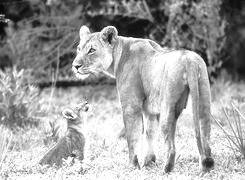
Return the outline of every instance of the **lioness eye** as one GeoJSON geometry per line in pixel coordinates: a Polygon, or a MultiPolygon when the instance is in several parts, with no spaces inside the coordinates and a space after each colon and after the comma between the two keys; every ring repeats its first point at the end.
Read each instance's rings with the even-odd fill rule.
{"type": "Polygon", "coordinates": [[[88,54],[91,54],[96,51],[95,50],[94,48],[90,48],[88,52],[88,54]]]}

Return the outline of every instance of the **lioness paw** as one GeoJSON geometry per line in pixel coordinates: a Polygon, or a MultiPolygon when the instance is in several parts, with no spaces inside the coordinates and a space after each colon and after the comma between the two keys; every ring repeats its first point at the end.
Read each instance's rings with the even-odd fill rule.
{"type": "Polygon", "coordinates": [[[155,165],[156,160],[156,156],[153,154],[149,155],[148,154],[145,158],[144,166],[150,166],[155,165]]]}

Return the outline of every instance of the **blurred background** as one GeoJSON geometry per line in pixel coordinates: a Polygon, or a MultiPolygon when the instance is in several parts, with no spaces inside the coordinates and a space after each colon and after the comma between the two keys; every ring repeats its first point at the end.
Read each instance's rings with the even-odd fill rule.
{"type": "MultiPolygon", "coordinates": [[[[245,76],[245,0],[239,0],[82,0],[0,0],[0,15],[6,15],[0,17],[0,174],[5,180],[10,176],[14,179],[20,176],[24,178],[28,175],[54,177],[52,173],[69,174],[66,168],[61,171],[44,169],[36,166],[37,159],[65,133],[65,122],[61,115],[61,110],[86,100],[93,105],[93,113],[89,114],[87,123],[90,134],[90,155],[87,177],[94,179],[106,172],[114,177],[118,174],[126,179],[135,175],[127,166],[127,147],[125,141],[118,141],[118,135],[123,126],[121,111],[114,79],[101,75],[97,77],[92,76],[83,81],[76,78],[72,72],[71,67],[72,62],[76,55],[76,47],[79,42],[79,30],[82,25],[87,25],[92,32],[99,31],[106,26],[113,25],[118,29],[119,35],[151,39],[163,46],[193,50],[202,56],[207,65],[211,84],[212,100],[212,112],[218,123],[233,132],[234,126],[229,128],[228,124],[238,125],[237,130],[238,134],[222,134],[223,131],[215,126],[212,140],[218,168],[214,173],[222,173],[229,179],[236,179],[233,173],[244,174],[244,164],[239,164],[233,157],[232,152],[240,152],[245,158],[245,117],[240,115],[245,112],[244,80],[245,76]],[[229,144],[229,139],[234,138],[239,138],[240,145],[229,144]],[[226,158],[218,156],[221,149],[226,158]],[[225,147],[219,142],[227,142],[225,147]],[[230,106],[232,101],[237,106],[230,106]],[[234,164],[229,167],[226,162],[234,164]],[[116,165],[113,159],[118,160],[116,165]]],[[[196,149],[195,138],[191,128],[192,121],[187,112],[181,119],[181,128],[177,128],[177,148],[181,150],[177,161],[183,164],[190,164],[185,170],[180,164],[176,168],[181,174],[192,171],[191,179],[198,178],[197,159],[191,164],[193,158],[193,153],[196,149]]],[[[145,179],[155,177],[155,172],[148,171],[143,173],[144,177],[135,179],[145,179]]],[[[162,179],[161,165],[155,170],[162,179]]],[[[218,178],[211,174],[210,179],[218,178]]],[[[159,141],[163,147],[163,140],[159,141]]],[[[163,153],[159,149],[161,158],[163,153]]],[[[163,163],[160,157],[159,164],[163,163]]]]}
{"type": "Polygon", "coordinates": [[[227,69],[236,79],[243,78],[245,71],[245,2],[241,0],[234,1],[230,0],[157,0],[153,1],[147,0],[124,0],[120,1],[114,0],[68,0],[0,0],[0,13],[5,14],[7,18],[11,20],[9,23],[1,23],[0,30],[0,65],[1,69],[15,66],[19,69],[28,69],[31,73],[32,77],[39,82],[51,82],[54,78],[58,81],[68,81],[73,79],[71,68],[71,63],[75,56],[76,46],[79,41],[78,31],[82,24],[90,27],[92,31],[99,31],[104,27],[108,25],[116,26],[120,35],[145,38],[149,38],[164,46],[189,49],[198,52],[205,60],[208,66],[208,70],[211,78],[216,77],[221,73],[220,69],[227,69]]]}

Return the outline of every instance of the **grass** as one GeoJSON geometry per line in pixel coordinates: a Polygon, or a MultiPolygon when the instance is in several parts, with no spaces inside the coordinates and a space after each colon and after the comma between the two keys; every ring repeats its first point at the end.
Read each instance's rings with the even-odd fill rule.
{"type": "MultiPolygon", "coordinates": [[[[208,173],[204,174],[200,173],[198,165],[198,152],[195,139],[192,119],[188,109],[182,114],[177,125],[176,136],[176,149],[177,153],[174,171],[169,174],[163,174],[164,147],[163,138],[159,137],[156,166],[149,168],[145,168],[138,170],[128,166],[128,153],[126,140],[117,138],[123,125],[120,105],[118,101],[117,92],[115,86],[98,86],[94,87],[90,86],[81,87],[62,89],[55,89],[50,100],[51,89],[46,89],[40,94],[44,100],[42,108],[47,109],[47,113],[39,127],[27,130],[13,135],[9,150],[2,164],[2,172],[0,179],[58,179],[140,179],[179,179],[183,180],[188,179],[245,179],[245,160],[242,159],[239,161],[235,158],[232,150],[219,142],[229,143],[222,131],[214,122],[212,123],[211,144],[213,156],[215,160],[215,168],[208,173]],[[86,158],[82,164],[76,161],[72,164],[69,160],[65,161],[63,166],[59,169],[55,167],[39,166],[38,162],[53,143],[52,139],[47,142],[47,134],[50,130],[48,121],[52,121],[63,122],[60,113],[63,108],[77,103],[86,98],[93,106],[93,111],[88,115],[87,123],[89,131],[90,142],[90,146],[86,154],[86,158]]],[[[213,114],[219,121],[223,121],[223,117],[221,114],[221,106],[218,100],[228,101],[228,96],[225,92],[219,93],[222,83],[218,85],[214,85],[212,91],[215,96],[215,100],[212,104],[213,114]]],[[[228,84],[226,89],[230,96],[236,94],[244,89],[245,85],[241,84],[228,84]]]]}
{"type": "Polygon", "coordinates": [[[2,171],[2,168],[3,162],[7,154],[8,150],[9,147],[12,139],[12,133],[6,128],[1,125],[0,128],[0,175],[2,171]]]}
{"type": "MultiPolygon", "coordinates": [[[[236,105],[235,105],[232,103],[231,102],[232,107],[231,109],[225,108],[223,108],[224,113],[226,117],[227,125],[228,123],[228,128],[224,128],[222,124],[214,117],[213,118],[224,133],[224,134],[227,140],[228,138],[229,144],[230,145],[224,144],[224,145],[232,149],[234,153],[235,157],[237,153],[238,153],[243,156],[243,159],[245,159],[245,140],[244,133],[245,133],[243,129],[244,129],[243,124],[244,126],[245,119],[243,115],[236,105]],[[230,114],[229,112],[230,110],[230,114]]],[[[224,143],[222,142],[221,142],[222,144],[224,143]]]]}

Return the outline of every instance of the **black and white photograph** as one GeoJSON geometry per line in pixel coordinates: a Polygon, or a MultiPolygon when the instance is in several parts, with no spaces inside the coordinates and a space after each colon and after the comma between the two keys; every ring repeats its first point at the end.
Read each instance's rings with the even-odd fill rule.
{"type": "Polygon", "coordinates": [[[161,180],[245,180],[245,1],[240,0],[32,0],[0,0],[0,180],[161,180]]]}

